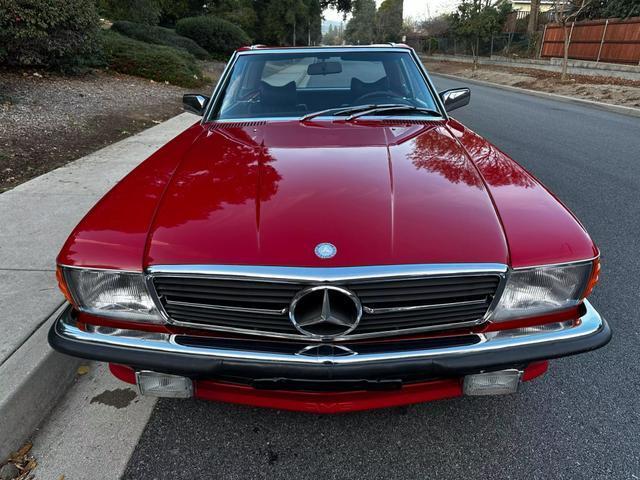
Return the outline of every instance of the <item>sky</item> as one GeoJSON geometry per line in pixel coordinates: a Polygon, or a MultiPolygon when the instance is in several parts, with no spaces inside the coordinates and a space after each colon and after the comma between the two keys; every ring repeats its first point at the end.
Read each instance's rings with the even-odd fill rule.
{"type": "MultiPolygon", "coordinates": [[[[458,3],[458,0],[404,0],[404,7],[403,17],[408,18],[423,19],[436,16],[440,14],[453,11],[458,3]]],[[[340,14],[334,10],[329,9],[324,11],[324,16],[326,20],[342,20],[342,14],[340,14]]],[[[378,5],[381,3],[381,0],[375,0],[378,5]]]]}

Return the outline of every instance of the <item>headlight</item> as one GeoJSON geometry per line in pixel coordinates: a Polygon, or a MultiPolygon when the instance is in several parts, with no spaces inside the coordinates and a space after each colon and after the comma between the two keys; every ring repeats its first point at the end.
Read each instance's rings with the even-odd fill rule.
{"type": "Polygon", "coordinates": [[[550,313],[575,306],[579,304],[587,291],[587,286],[591,288],[592,270],[596,264],[590,261],[559,266],[545,266],[514,270],[509,274],[505,288],[497,306],[491,315],[490,320],[498,322],[550,313]]]}
{"type": "Polygon", "coordinates": [[[123,272],[61,267],[63,276],[71,296],[80,311],[100,316],[145,322],[162,323],[163,321],[148,291],[143,274],[123,272]]]}

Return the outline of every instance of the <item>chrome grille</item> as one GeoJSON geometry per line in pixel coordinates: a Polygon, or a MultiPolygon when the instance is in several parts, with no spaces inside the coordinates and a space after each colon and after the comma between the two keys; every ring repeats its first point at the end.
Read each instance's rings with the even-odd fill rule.
{"type": "Polygon", "coordinates": [[[420,331],[458,328],[481,324],[500,287],[503,271],[479,272],[441,275],[395,276],[379,278],[348,278],[325,281],[315,278],[301,278],[294,274],[292,279],[221,276],[215,274],[158,272],[150,277],[158,300],[169,320],[175,324],[215,330],[296,338],[306,338],[297,331],[288,318],[289,305],[295,293],[312,285],[326,284],[339,285],[352,291],[358,296],[363,306],[364,313],[359,325],[348,337],[352,338],[394,335],[420,331]]]}

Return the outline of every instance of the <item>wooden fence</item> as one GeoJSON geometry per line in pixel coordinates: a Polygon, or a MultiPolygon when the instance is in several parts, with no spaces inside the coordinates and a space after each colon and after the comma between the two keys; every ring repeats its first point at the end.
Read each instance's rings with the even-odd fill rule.
{"type": "MultiPolygon", "coordinates": [[[[569,58],[576,59],[617,63],[640,64],[640,17],[636,17],[625,20],[612,19],[577,22],[568,25],[569,33],[569,58]]],[[[545,28],[541,50],[541,57],[563,57],[564,36],[562,27],[555,24],[547,24],[545,28]]]]}

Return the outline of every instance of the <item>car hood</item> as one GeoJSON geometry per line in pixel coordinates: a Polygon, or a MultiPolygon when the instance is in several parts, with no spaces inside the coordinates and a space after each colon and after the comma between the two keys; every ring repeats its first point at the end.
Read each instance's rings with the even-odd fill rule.
{"type": "Polygon", "coordinates": [[[345,266],[382,264],[491,262],[508,263],[508,251],[504,234],[489,194],[476,168],[444,122],[390,123],[283,122],[210,124],[183,156],[158,205],[147,239],[144,266],[168,264],[227,264],[301,266],[345,266]],[[317,244],[331,242],[338,250],[332,259],[320,259],[313,253],[317,244]]]}

